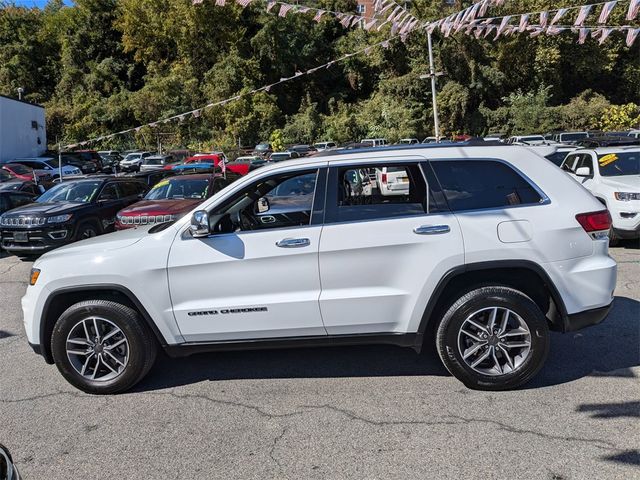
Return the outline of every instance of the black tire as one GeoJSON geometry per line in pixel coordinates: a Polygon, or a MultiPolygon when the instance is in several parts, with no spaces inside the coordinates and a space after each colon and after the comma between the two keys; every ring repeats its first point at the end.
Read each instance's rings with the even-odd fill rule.
{"type": "Polygon", "coordinates": [[[488,286],[475,289],[465,294],[452,304],[445,314],[437,329],[436,342],[438,353],[447,370],[469,388],[481,390],[506,390],[518,388],[532,379],[543,366],[548,354],[550,337],[546,318],[540,309],[529,297],[514,289],[501,286],[488,286]],[[497,375],[483,374],[473,369],[465,362],[459,347],[459,333],[466,319],[475,312],[491,307],[507,308],[519,316],[529,329],[531,345],[528,354],[519,366],[512,371],[497,375]]]}
{"type": "Polygon", "coordinates": [[[611,228],[609,232],[609,246],[612,247],[616,247],[620,245],[621,241],[620,237],[617,236],[613,228],[611,228]]]}
{"type": "Polygon", "coordinates": [[[77,226],[75,239],[77,241],[89,238],[93,238],[99,234],[98,228],[96,226],[93,222],[83,222],[77,226]]]}
{"type": "Polygon", "coordinates": [[[67,381],[77,388],[87,393],[98,394],[112,394],[128,390],[136,384],[146,375],[153,365],[157,354],[157,345],[152,333],[136,311],[129,307],[115,302],[103,300],[90,300],[77,303],[68,308],[60,317],[54,327],[51,339],[51,349],[54,361],[59,371],[67,381]],[[72,328],[85,318],[94,316],[105,319],[117,326],[127,339],[129,351],[125,368],[115,378],[104,380],[92,380],[82,375],[74,368],[67,354],[67,338],[72,328]]]}

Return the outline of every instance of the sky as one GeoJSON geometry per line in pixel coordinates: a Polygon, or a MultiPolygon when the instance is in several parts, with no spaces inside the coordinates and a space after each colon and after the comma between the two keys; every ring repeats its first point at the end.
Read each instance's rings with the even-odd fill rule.
{"type": "MultiPolygon", "coordinates": [[[[43,8],[47,4],[49,0],[8,0],[8,3],[13,3],[18,6],[32,7],[36,7],[43,8]]],[[[64,3],[68,5],[72,4],[72,1],[68,0],[64,0],[64,3]]],[[[0,0],[0,4],[3,2],[0,0]]]]}

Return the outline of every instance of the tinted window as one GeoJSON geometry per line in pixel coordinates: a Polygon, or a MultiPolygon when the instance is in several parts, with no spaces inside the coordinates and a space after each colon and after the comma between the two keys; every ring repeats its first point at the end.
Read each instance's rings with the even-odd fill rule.
{"type": "Polygon", "coordinates": [[[110,183],[105,186],[100,195],[99,200],[114,200],[119,199],[121,195],[120,195],[118,187],[116,183],[110,183]]]}
{"type": "Polygon", "coordinates": [[[335,190],[335,194],[330,193],[329,201],[332,212],[330,221],[338,221],[371,220],[412,215],[423,215],[434,211],[431,194],[427,195],[427,187],[419,165],[377,164],[373,166],[356,166],[334,169],[330,180],[335,190]]]}
{"type": "Polygon", "coordinates": [[[29,195],[16,193],[11,193],[7,196],[9,196],[11,208],[15,208],[32,202],[33,201],[33,197],[29,195]]]}
{"type": "Polygon", "coordinates": [[[541,203],[542,199],[540,195],[522,176],[509,166],[497,161],[434,161],[432,165],[450,207],[454,211],[498,208],[513,205],[541,203]]]}
{"type": "Polygon", "coordinates": [[[598,165],[601,176],[613,176],[636,175],[640,175],[640,150],[635,151],[622,152],[611,154],[598,155],[598,165]]]}
{"type": "Polygon", "coordinates": [[[139,182],[123,182],[118,184],[123,197],[127,197],[136,196],[142,192],[139,182]]]}
{"type": "Polygon", "coordinates": [[[555,152],[544,157],[556,165],[559,166],[561,165],[566,157],[566,153],[564,152],[555,152]]]}

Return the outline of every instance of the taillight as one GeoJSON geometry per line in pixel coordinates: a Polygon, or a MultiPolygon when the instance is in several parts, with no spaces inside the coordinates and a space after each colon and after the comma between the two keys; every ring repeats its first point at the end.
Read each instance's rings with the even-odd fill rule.
{"type": "Polygon", "coordinates": [[[612,219],[608,210],[603,210],[601,211],[585,213],[576,215],[576,219],[587,233],[609,230],[612,224],[612,219]]]}
{"type": "Polygon", "coordinates": [[[381,176],[381,182],[385,184],[387,183],[387,175],[386,173],[382,173],[381,176]]]}

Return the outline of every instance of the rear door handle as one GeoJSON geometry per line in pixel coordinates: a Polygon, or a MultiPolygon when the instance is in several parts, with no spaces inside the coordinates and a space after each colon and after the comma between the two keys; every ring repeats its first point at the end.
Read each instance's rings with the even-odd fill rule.
{"type": "Polygon", "coordinates": [[[276,246],[283,248],[296,248],[305,247],[310,245],[310,240],[307,238],[286,238],[281,240],[276,243],[276,246]]]}
{"type": "Polygon", "coordinates": [[[449,225],[424,225],[414,228],[414,233],[422,235],[431,235],[449,233],[450,229],[449,225]]]}

